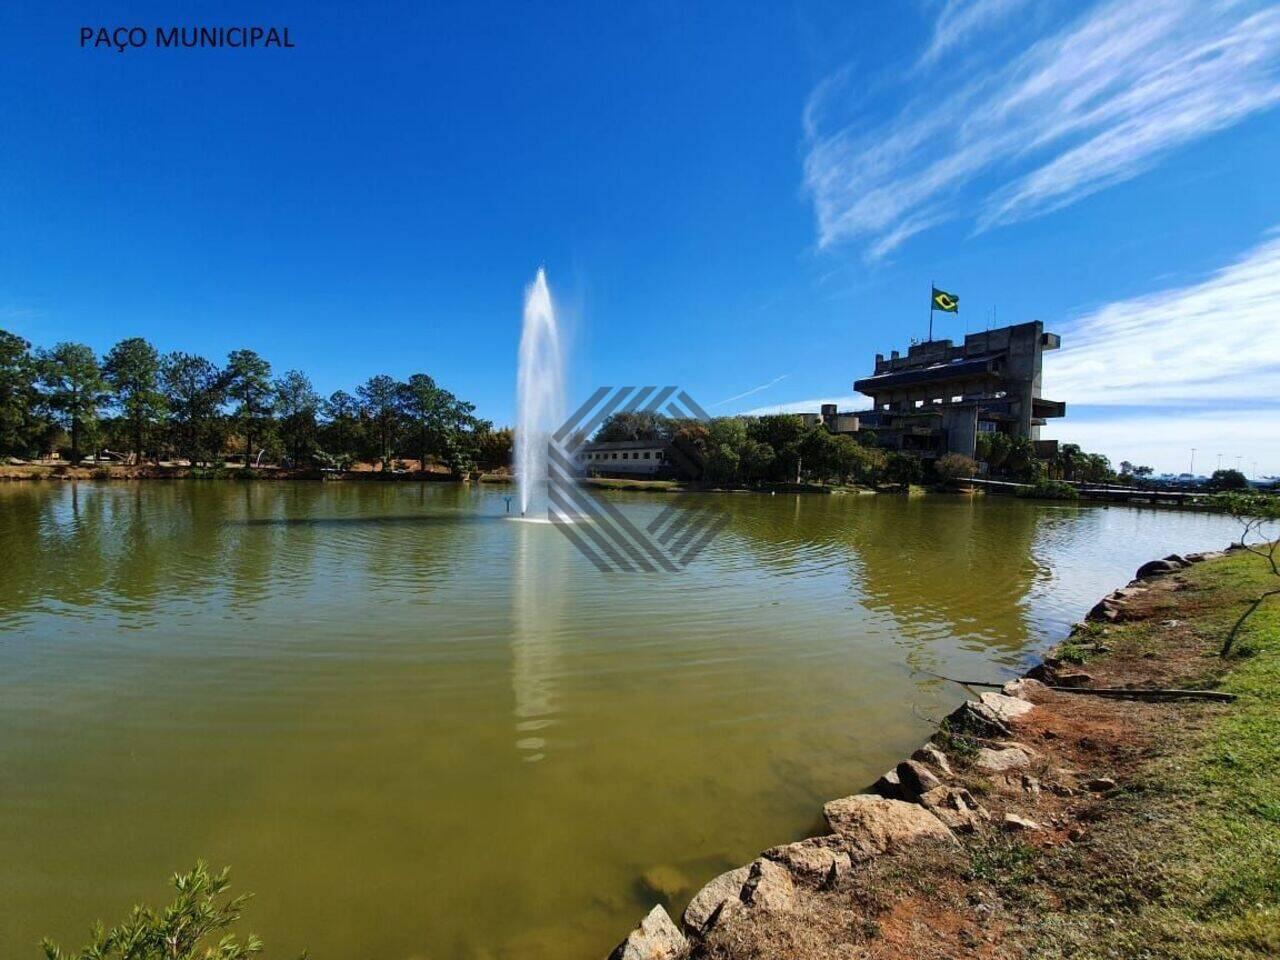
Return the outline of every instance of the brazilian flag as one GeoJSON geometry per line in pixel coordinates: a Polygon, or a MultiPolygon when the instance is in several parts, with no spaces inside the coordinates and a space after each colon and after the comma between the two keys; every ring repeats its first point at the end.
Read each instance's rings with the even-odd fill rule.
{"type": "Polygon", "coordinates": [[[931,309],[944,312],[958,313],[959,300],[958,296],[933,287],[931,301],[931,309]]]}

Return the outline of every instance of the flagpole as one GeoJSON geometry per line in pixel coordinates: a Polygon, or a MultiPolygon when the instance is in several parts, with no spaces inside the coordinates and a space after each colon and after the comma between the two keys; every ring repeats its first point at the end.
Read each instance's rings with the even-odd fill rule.
{"type": "Polygon", "coordinates": [[[932,342],[932,321],[934,310],[933,290],[935,286],[934,281],[931,280],[930,310],[929,315],[929,330],[927,342],[932,342]]]}

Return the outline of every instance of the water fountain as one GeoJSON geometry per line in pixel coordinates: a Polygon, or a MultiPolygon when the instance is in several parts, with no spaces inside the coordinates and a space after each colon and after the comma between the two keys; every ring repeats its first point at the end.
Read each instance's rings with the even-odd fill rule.
{"type": "Polygon", "coordinates": [[[564,418],[564,378],[562,348],[554,308],[544,269],[540,268],[533,283],[526,289],[517,381],[517,414],[514,468],[518,485],[520,513],[522,517],[530,516],[530,509],[546,510],[547,466],[547,447],[551,436],[564,418]]]}

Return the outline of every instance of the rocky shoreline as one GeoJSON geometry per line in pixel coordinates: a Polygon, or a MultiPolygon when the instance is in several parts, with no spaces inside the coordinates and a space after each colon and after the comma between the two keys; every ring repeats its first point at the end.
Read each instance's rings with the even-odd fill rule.
{"type": "MultiPolygon", "coordinates": [[[[829,833],[770,848],[750,863],[718,875],[693,896],[677,922],[658,903],[608,956],[610,960],[679,960],[704,956],[711,937],[732,941],[736,927],[749,925],[761,915],[795,913],[806,899],[811,902],[885,856],[928,845],[959,848],[962,837],[990,834],[1024,834],[1060,827],[1067,843],[1081,838],[1084,829],[1038,805],[1038,798],[1104,797],[1116,790],[1116,781],[1107,775],[1091,775],[1059,764],[1020,736],[1020,728],[1032,729],[1043,704],[1067,693],[1086,694],[1094,679],[1076,665],[1075,651],[1085,648],[1106,652],[1100,634],[1150,593],[1181,587],[1170,576],[1192,565],[1224,556],[1225,551],[1165,557],[1142,565],[1131,582],[1100,601],[1070,635],[1025,675],[964,703],[942,721],[938,733],[862,793],[828,801],[822,810],[829,833]],[[994,815],[965,783],[999,781],[998,797],[1005,810],[994,815]],[[957,752],[963,752],[964,778],[956,773],[957,752]],[[1070,649],[1071,659],[1057,655],[1070,649]],[[1037,822],[1048,815],[1054,823],[1037,822]]],[[[1137,688],[1097,692],[1136,696],[1154,691],[1137,688]]],[[[1200,691],[1172,691],[1193,697],[1200,691]]]]}

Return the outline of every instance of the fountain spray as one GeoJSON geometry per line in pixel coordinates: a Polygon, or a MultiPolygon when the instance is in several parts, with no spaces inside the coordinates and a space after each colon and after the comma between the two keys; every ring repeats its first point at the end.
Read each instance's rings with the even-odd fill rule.
{"type": "Polygon", "coordinates": [[[545,505],[548,472],[547,447],[552,435],[564,418],[564,382],[562,350],[555,312],[544,269],[539,268],[534,282],[526,289],[517,381],[517,415],[514,468],[518,485],[521,516],[526,516],[531,506],[540,501],[545,505]]]}

